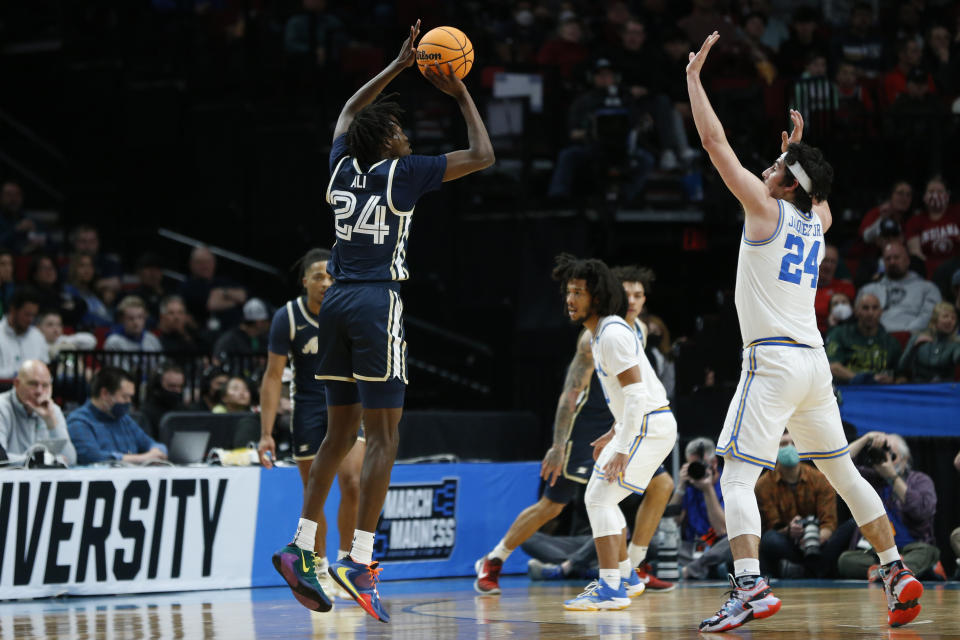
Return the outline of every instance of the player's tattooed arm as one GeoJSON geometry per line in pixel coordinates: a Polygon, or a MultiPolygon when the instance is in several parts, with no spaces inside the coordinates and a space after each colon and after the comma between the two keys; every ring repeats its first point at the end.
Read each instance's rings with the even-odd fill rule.
{"type": "Polygon", "coordinates": [[[546,454],[542,463],[541,476],[552,485],[562,472],[564,448],[572,430],[578,398],[589,384],[594,365],[592,352],[590,347],[591,335],[590,331],[584,330],[578,340],[576,352],[568,368],[563,387],[558,403],[554,424],[554,435],[553,444],[546,454]]]}
{"type": "Polygon", "coordinates": [[[383,70],[359,89],[345,104],[339,116],[333,136],[334,140],[347,131],[357,112],[372,102],[397,75],[415,63],[416,57],[416,49],[415,44],[420,32],[420,20],[418,19],[415,25],[411,25],[409,36],[403,43],[397,57],[383,70]]]}

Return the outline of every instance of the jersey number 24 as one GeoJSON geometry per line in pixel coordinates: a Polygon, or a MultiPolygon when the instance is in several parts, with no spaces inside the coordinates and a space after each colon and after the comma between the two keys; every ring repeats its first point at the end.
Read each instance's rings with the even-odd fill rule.
{"type": "Polygon", "coordinates": [[[814,241],[808,253],[805,254],[805,243],[802,237],[792,234],[787,234],[784,248],[789,252],[782,257],[779,280],[794,284],[800,285],[803,274],[808,274],[812,276],[811,287],[816,289],[819,273],[817,260],[821,243],[819,240],[814,241]]]}
{"type": "Polygon", "coordinates": [[[357,204],[356,196],[351,192],[339,190],[332,190],[330,196],[334,208],[336,237],[350,242],[354,233],[372,235],[374,244],[383,244],[386,237],[390,232],[390,226],[385,222],[386,214],[386,207],[379,204],[381,195],[373,195],[369,197],[363,207],[355,224],[346,224],[346,221],[353,217],[357,204]]]}

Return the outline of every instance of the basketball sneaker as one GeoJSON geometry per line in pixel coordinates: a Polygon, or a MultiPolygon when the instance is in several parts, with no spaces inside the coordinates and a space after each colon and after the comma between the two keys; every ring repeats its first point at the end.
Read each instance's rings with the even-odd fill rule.
{"type": "Polygon", "coordinates": [[[563,604],[565,610],[577,611],[621,610],[629,606],[630,600],[624,587],[624,580],[618,589],[613,589],[602,580],[596,580],[591,582],[583,592],[575,598],[567,601],[563,604]]]}
{"type": "Polygon", "coordinates": [[[652,573],[652,569],[650,563],[645,563],[636,568],[636,573],[645,586],[647,591],[666,592],[676,589],[676,584],[661,579],[652,573]]]}
{"type": "Polygon", "coordinates": [[[388,623],[390,618],[388,614],[382,605],[378,591],[377,586],[381,569],[378,562],[373,562],[369,565],[360,563],[348,556],[331,564],[328,571],[333,580],[349,593],[352,598],[370,615],[381,622],[388,623]]]}
{"type": "Polygon", "coordinates": [[[781,609],[781,602],[774,594],[764,578],[758,577],[753,587],[747,589],[739,587],[732,575],[727,575],[732,588],[728,593],[728,599],[717,613],[712,617],[702,621],[699,627],[699,632],[724,632],[738,627],[754,619],[762,619],[773,615],[781,609]]]}
{"type": "Polygon", "coordinates": [[[561,566],[556,564],[543,562],[532,557],[528,562],[528,575],[531,580],[562,580],[566,578],[561,566]]]}
{"type": "Polygon", "coordinates": [[[628,597],[633,598],[637,597],[644,593],[646,586],[644,582],[640,578],[636,571],[631,571],[629,578],[621,578],[621,587],[625,590],[628,597]]]}
{"type": "Polygon", "coordinates": [[[921,610],[921,606],[918,601],[923,593],[923,587],[910,570],[903,565],[902,561],[898,560],[888,565],[882,566],[879,571],[883,580],[888,606],[888,624],[892,627],[898,627],[906,624],[914,620],[921,610]]]}
{"type": "Polygon", "coordinates": [[[474,585],[475,590],[482,595],[499,595],[501,592],[499,585],[499,576],[503,565],[503,561],[497,558],[491,558],[485,556],[475,562],[475,569],[477,576],[474,585]]]}
{"type": "Polygon", "coordinates": [[[305,551],[292,544],[288,544],[273,554],[272,559],[274,567],[284,579],[293,592],[294,597],[304,606],[310,610],[324,612],[328,611],[333,607],[331,599],[327,596],[317,578],[315,570],[315,554],[311,551],[305,551]]]}

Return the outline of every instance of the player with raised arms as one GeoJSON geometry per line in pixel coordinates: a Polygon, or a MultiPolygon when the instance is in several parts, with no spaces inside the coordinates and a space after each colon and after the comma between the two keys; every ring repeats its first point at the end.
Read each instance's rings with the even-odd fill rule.
{"type": "Polygon", "coordinates": [[[609,435],[597,443],[599,454],[585,492],[584,500],[598,555],[599,578],[577,597],[564,603],[564,609],[579,611],[622,609],[629,605],[631,592],[642,593],[643,585],[630,562],[626,541],[626,521],[618,504],[631,493],[643,494],[649,482],[676,442],[677,426],[669,407],[665,389],[656,376],[643,350],[642,341],[636,330],[624,320],[627,304],[624,288],[607,266],[601,260],[576,258],[563,254],[557,257],[553,278],[561,283],[569,321],[582,325],[593,337],[590,343],[594,366],[615,423],[609,435]]]}
{"type": "Polygon", "coordinates": [[[855,468],[850,456],[832,386],[832,377],[815,317],[814,301],[825,233],[833,222],[827,200],[834,173],[820,151],[801,142],[803,117],[792,110],[793,134],[782,133],[781,156],[758,177],[741,166],[708,99],[699,77],[706,58],[719,37],[716,31],[706,39],[698,53],[690,53],[686,71],[687,85],[695,124],[705,150],[727,186],[743,207],[745,220],[737,268],[735,299],[744,346],[742,375],[718,440],[717,453],[724,456],[725,464],[721,481],[727,529],[734,565],[730,596],[718,612],[700,624],[701,632],[728,631],[754,619],[774,615],[782,605],[760,574],[758,555],[761,520],[754,487],[763,468],[774,469],[780,435],[788,428],[803,459],[813,460],[847,504],[864,536],[878,552],[888,607],[888,623],[893,627],[909,623],[919,612],[923,586],[902,563],[881,498],[855,468]]]}
{"type": "Polygon", "coordinates": [[[338,468],[355,443],[362,418],[367,445],[361,475],[357,522],[349,555],[329,566],[329,574],[377,621],[390,621],[377,591],[378,563],[372,561],[375,529],[385,499],[398,446],[398,432],[407,381],[406,350],[400,284],[409,278],[406,256],[413,210],[420,197],[447,182],[486,168],[494,163],[494,152],[486,130],[469,92],[450,67],[436,65],[425,74],[433,85],[456,100],[466,123],[470,148],[436,156],[414,155],[399,120],[403,112],[395,102],[375,99],[396,76],[415,63],[419,21],[411,29],[396,59],[355,93],[344,106],[336,124],[330,156],[330,180],[325,197],[333,209],[336,238],[328,268],[335,282],[327,291],[317,319],[319,365],[315,376],[326,384],[328,431],[311,466],[301,517],[292,542],[273,554],[274,564],[301,603],[313,610],[328,611],[332,603],[317,581],[313,560],[317,523],[338,468]]]}

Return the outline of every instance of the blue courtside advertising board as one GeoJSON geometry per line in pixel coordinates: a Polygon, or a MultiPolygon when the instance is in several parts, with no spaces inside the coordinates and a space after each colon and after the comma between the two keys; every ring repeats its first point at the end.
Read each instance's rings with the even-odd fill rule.
{"type": "MultiPolygon", "coordinates": [[[[382,580],[463,576],[474,575],[474,562],[498,543],[519,512],[538,499],[540,462],[519,462],[515,463],[467,463],[396,465],[393,469],[390,486],[378,528],[374,558],[383,562],[382,580]]],[[[302,490],[296,468],[261,469],[261,478],[252,581],[253,586],[282,585],[282,580],[273,568],[270,559],[272,552],[291,541],[302,505],[302,490]]],[[[327,555],[333,559],[339,546],[339,533],[336,528],[339,493],[336,481],[326,503],[327,555]]],[[[518,548],[505,563],[504,573],[524,573],[529,557],[518,548]]]]}

